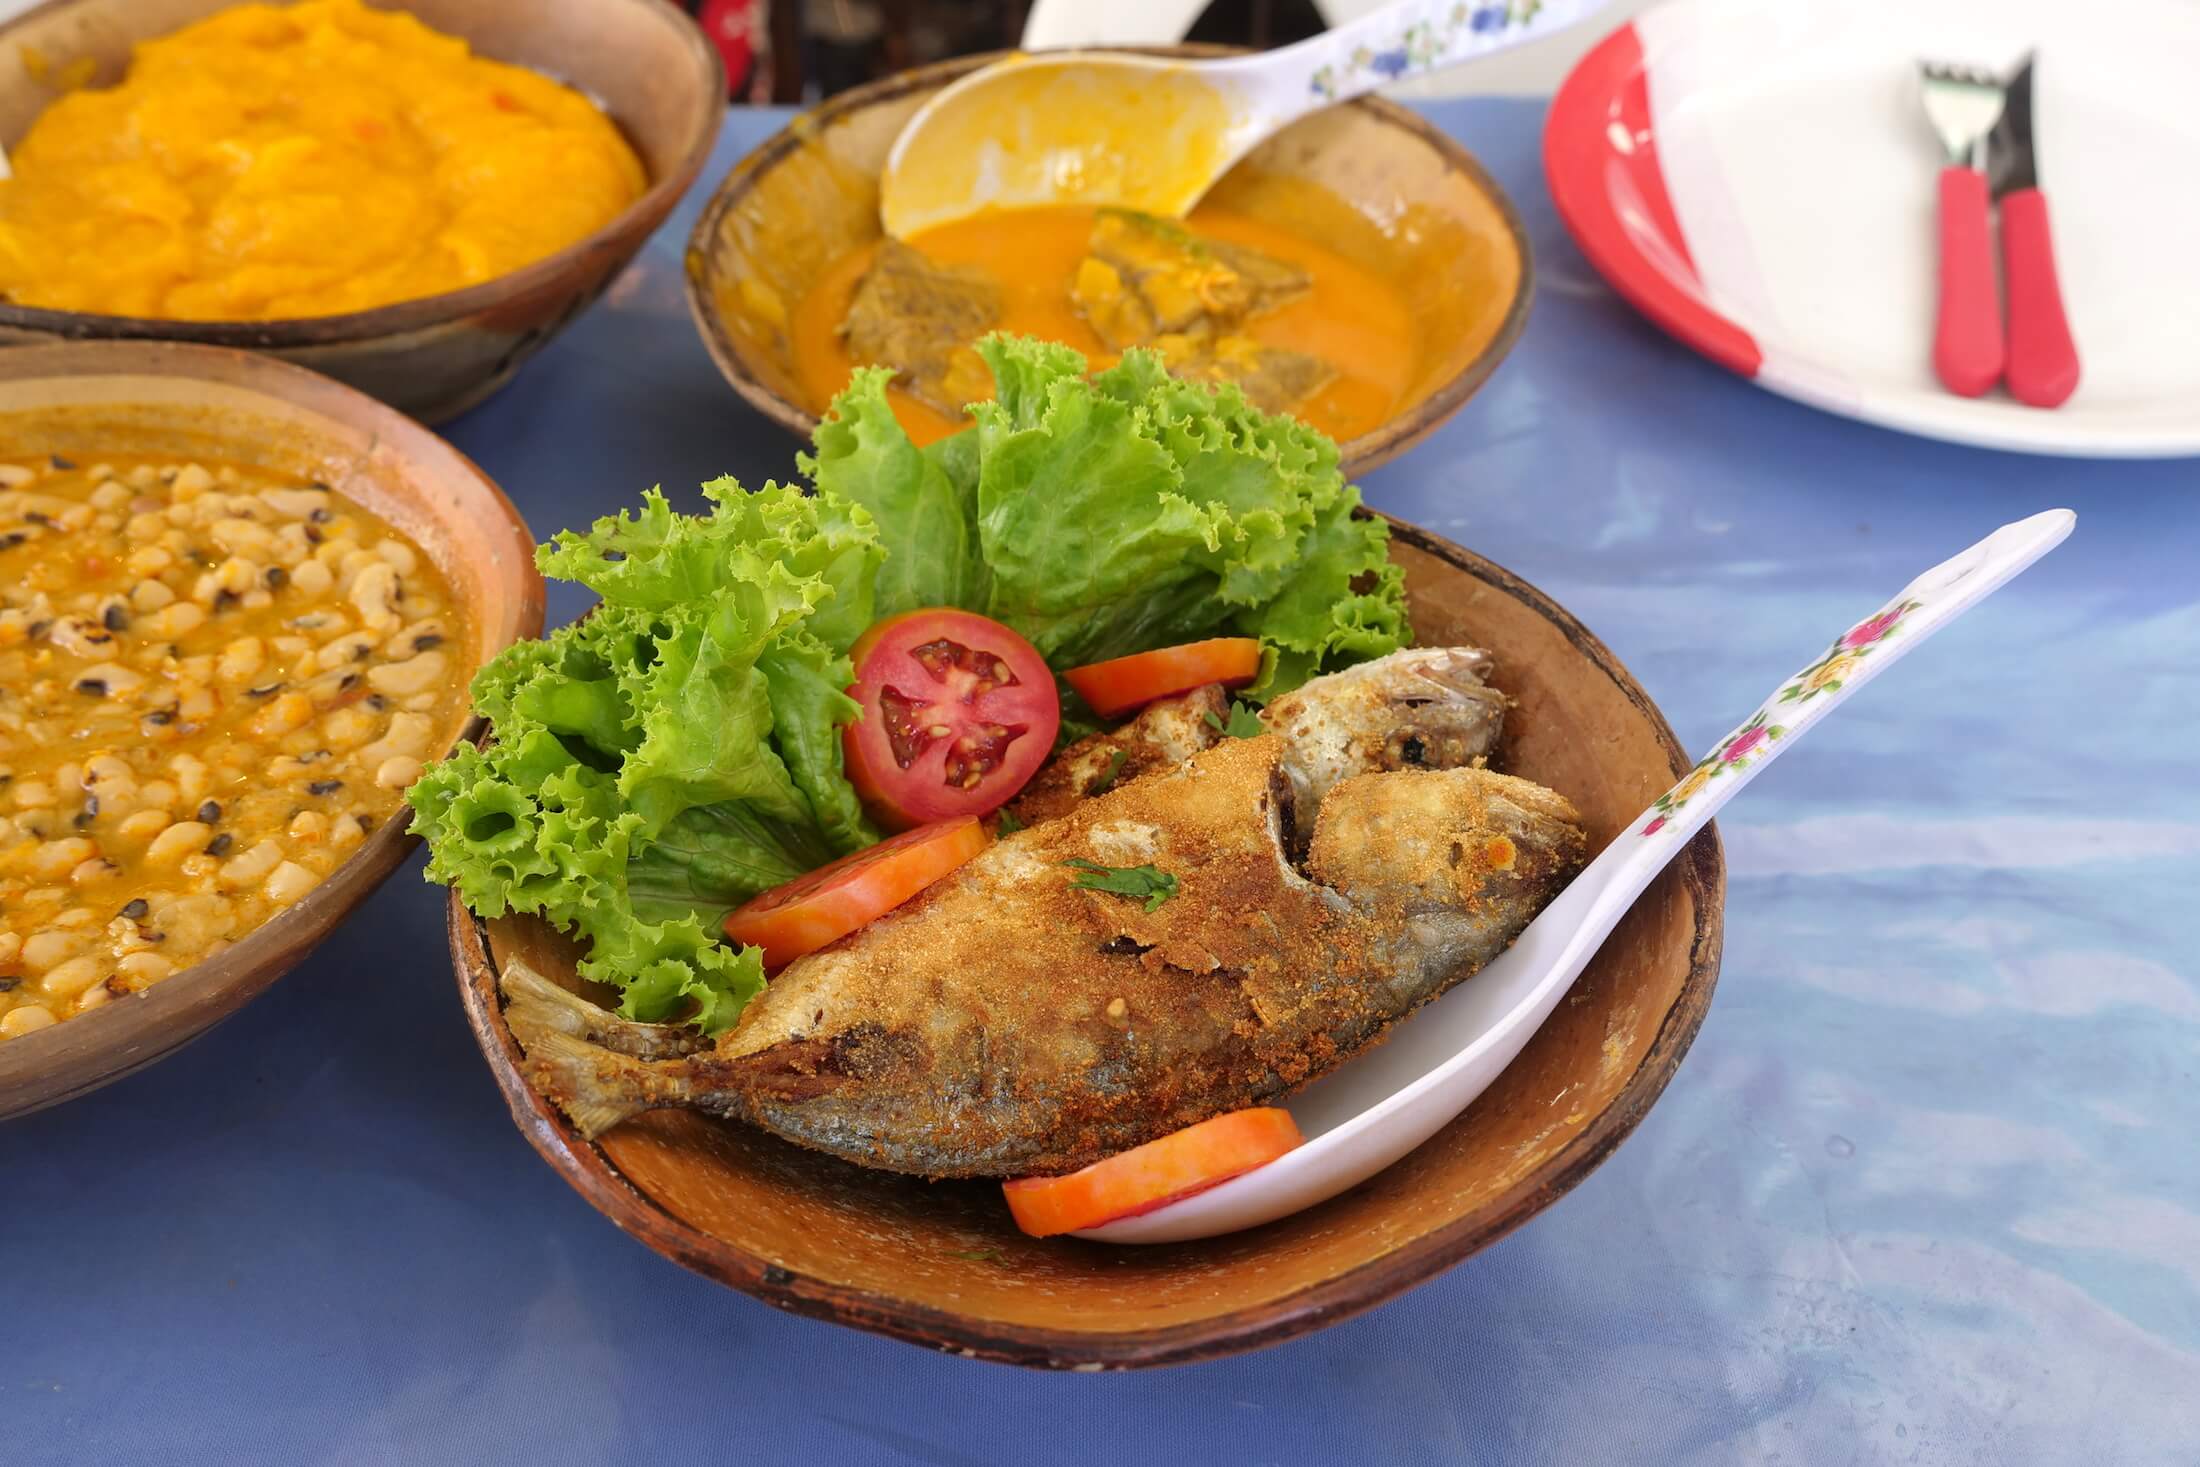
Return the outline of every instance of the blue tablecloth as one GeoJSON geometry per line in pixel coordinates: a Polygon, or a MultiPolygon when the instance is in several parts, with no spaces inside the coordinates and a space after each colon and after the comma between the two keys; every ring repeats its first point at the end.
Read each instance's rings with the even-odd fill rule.
{"type": "MultiPolygon", "coordinates": [[[[0,1463],[887,1463],[2194,1463],[2200,1456],[2200,793],[2193,746],[2200,719],[2200,475],[2195,466],[2034,460],[1918,441],[1793,406],[1698,360],[1642,324],[1591,272],[1553,218],[1538,167],[1539,105],[1469,101],[1430,112],[1483,156],[1525,213],[1541,276],[1533,320],[1513,357],[1446,430],[1366,483],[1368,500],[1479,549],[1552,593],[1614,646],[1692,746],[1705,747],[1834,631],[1996,524],[2057,504],[2080,512],[2067,545],[1885,679],[1756,785],[1725,826],[1732,871],[1724,977],[1694,1052],[1636,1136],[1577,1191],[1505,1242],[1373,1314],[1259,1355],[1153,1374],[1055,1377],[954,1359],[774,1311],[683,1271],[622,1236],[540,1163],[513,1127],[461,1019],[445,951],[440,895],[405,869],[336,940],[240,1016],[149,1072],[0,1130],[0,1463]]],[[[679,258],[700,191],[600,305],[450,436],[505,486],[541,534],[729,470],[751,484],[790,472],[795,442],[740,404],[709,364],[685,314],[679,258]]],[[[784,119],[735,113],[705,183],[784,119]]]]}

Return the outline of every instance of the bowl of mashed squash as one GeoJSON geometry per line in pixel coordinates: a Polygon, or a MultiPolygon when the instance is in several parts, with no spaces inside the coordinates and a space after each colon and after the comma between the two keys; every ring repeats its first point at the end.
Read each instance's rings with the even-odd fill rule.
{"type": "MultiPolygon", "coordinates": [[[[1532,259],[1514,206],[1466,149],[1415,114],[1377,98],[1362,99],[1303,119],[1254,150],[1182,220],[1070,205],[990,211],[898,241],[881,236],[877,178],[902,125],[934,92],[999,55],[956,58],[832,97],[738,163],[706,205],[688,243],[689,304],[713,358],[736,391],[768,416],[805,436],[859,364],[893,368],[889,402],[920,444],[959,430],[965,404],[991,390],[971,342],[994,330],[1061,340],[1102,366],[1133,346],[1154,349],[1180,378],[1233,385],[1264,412],[1293,414],[1338,442],[1346,472],[1357,475],[1403,452],[1445,422],[1496,369],[1523,328],[1532,293],[1532,259]]],[[[1176,46],[1154,54],[1212,56],[1221,48],[1176,46]]]]}
{"type": "Polygon", "coordinates": [[[55,0],[0,27],[0,129],[10,173],[0,184],[0,343],[115,338],[186,340],[258,350],[325,372],[431,423],[485,399],[610,283],[695,178],[724,114],[724,76],[715,52],[685,13],[659,0],[298,0],[290,5],[189,0],[55,0]]]}

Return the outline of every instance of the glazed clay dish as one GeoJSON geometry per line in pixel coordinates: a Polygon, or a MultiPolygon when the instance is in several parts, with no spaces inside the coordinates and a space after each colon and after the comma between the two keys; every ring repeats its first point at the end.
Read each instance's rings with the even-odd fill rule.
{"type": "MultiPolygon", "coordinates": [[[[481,56],[528,67],[573,86],[599,103],[638,153],[649,182],[643,195],[596,233],[516,271],[457,291],[339,315],[267,321],[226,322],[148,319],[0,304],[0,344],[112,339],[188,341],[260,351],[320,371],[432,424],[450,418],[492,394],[603,291],[671,210],[702,168],[723,117],[726,84],[716,51],[681,9],[662,0],[409,0],[402,7],[439,32],[463,39],[481,56]]],[[[134,43],[167,34],[231,6],[235,0],[52,0],[0,26],[0,143],[13,147],[69,81],[109,86],[122,77],[134,43]]]]}
{"type": "MultiPolygon", "coordinates": [[[[1129,1249],[1019,1233],[993,1184],[926,1181],[863,1169],[694,1112],[652,1111],[587,1142],[529,1083],[498,992],[501,967],[515,957],[570,989],[604,1000],[576,977],[572,945],[533,917],[479,921],[453,893],[449,909],[452,952],[467,1014],[522,1132],[596,1208],[655,1251],[774,1305],[962,1355],[1061,1369],[1110,1369],[1184,1362],[1263,1347],[1378,1305],[1503,1236],[1574,1186],[1628,1135],[1669,1081],[1707,1010],[1721,953],[1724,874],[1718,835],[1707,828],[1656,881],[1608,941],[1558,1011],[1496,1083],[1433,1140],[1369,1182],[1319,1207],[1254,1230],[1195,1243],[1129,1249]]],[[[1496,565],[1410,525],[1394,522],[1390,553],[1403,570],[1416,643],[1488,647],[1497,662],[1491,681],[1515,700],[1496,766],[1567,792],[1598,849],[1690,765],[1661,714],[1603,644],[1551,600],[1496,565]]]]}
{"type": "MultiPolygon", "coordinates": [[[[1339,443],[1345,474],[1356,477],[1403,452],[1448,420],[1497,368],[1526,322],[1533,272],[1525,235],[1512,204],[1467,151],[1415,114],[1384,101],[1364,99],[1311,116],[1262,145],[1220,182],[1203,203],[1331,252],[1409,300],[1419,340],[1398,343],[1419,362],[1387,420],[1339,443]]],[[[738,393],[773,420],[806,437],[817,423],[820,392],[797,356],[814,332],[806,305],[826,275],[879,238],[877,176],[902,125],[938,89],[999,56],[976,56],[925,67],[842,94],[800,117],[740,162],[711,197],[688,243],[689,304],[712,356],[738,393]]],[[[1220,55],[1219,49],[1184,47],[1161,54],[1220,55]]]]}
{"type": "MultiPolygon", "coordinates": [[[[434,566],[456,611],[437,650],[458,677],[459,692],[422,715],[434,724],[425,752],[439,753],[470,731],[474,722],[462,690],[467,675],[512,641],[540,633],[545,596],[528,528],[499,489],[459,452],[416,423],[338,383],[280,362],[241,352],[173,343],[113,342],[0,351],[0,461],[48,454],[87,464],[139,455],[246,466],[321,484],[384,521],[434,566]]],[[[403,817],[382,820],[328,875],[287,908],[216,955],[89,1012],[0,1043],[0,1119],[71,1098],[159,1059],[225,1017],[286,973],[354,911],[399,864],[413,844],[403,817]]]]}

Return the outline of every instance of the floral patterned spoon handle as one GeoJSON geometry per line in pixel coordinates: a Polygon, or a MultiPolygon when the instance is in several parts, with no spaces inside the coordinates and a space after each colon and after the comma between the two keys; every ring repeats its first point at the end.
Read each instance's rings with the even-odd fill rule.
{"type": "Polygon", "coordinates": [[[2067,537],[2076,522],[2071,510],[2050,510],[2003,527],[1964,552],[1924,573],[1872,616],[1849,628],[1812,662],[1800,670],[1671,789],[1657,799],[1634,831],[1642,840],[1616,842],[1605,854],[1618,856],[1614,867],[1647,868],[1631,890],[1637,893],[1669,859],[1665,847],[1686,841],[1786,746],[1888,666],[2033,563],[2067,537]]]}
{"type": "Polygon", "coordinates": [[[1609,844],[1498,959],[1397,1029],[1387,1042],[1355,1059],[1290,1102],[1308,1142],[1265,1166],[1167,1207],[1084,1234],[1110,1242],[1168,1242],[1211,1236],[1272,1220],[1326,1199],[1383,1169],[1448,1123],[1493,1081],[1540,1026],[1638,896],[1699,830],[1766,765],[1861,686],[2060,543],[2076,524],[2069,510],[2052,510],[2003,527],[1969,549],[1918,577],[1882,609],[1842,633],[1609,844]]]}
{"type": "Polygon", "coordinates": [[[1550,34],[1597,12],[1609,0],[1392,0],[1332,30],[1277,50],[1200,60],[1089,50],[1052,50],[1006,58],[944,86],[913,113],[891,148],[880,179],[879,210],[885,233],[901,240],[980,210],[1064,204],[1126,207],[1166,217],[1182,217],[1241,157],[1304,115],[1398,80],[1469,62],[1550,34]]]}

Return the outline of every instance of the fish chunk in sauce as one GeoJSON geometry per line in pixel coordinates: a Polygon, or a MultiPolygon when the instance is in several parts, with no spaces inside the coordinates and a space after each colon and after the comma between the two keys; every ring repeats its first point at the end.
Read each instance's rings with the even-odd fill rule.
{"type": "Polygon", "coordinates": [[[1236,382],[1263,411],[1287,411],[1340,442],[1373,431],[1408,403],[1423,369],[1423,346],[1414,314],[1399,286],[1319,243],[1247,214],[1204,205],[1181,223],[1123,211],[1068,206],[992,212],[923,232],[906,242],[877,240],[828,265],[791,312],[788,329],[797,377],[814,410],[823,411],[861,363],[887,364],[899,374],[887,397],[902,425],[922,444],[965,426],[964,404],[991,396],[992,380],[969,344],[992,330],[1039,336],[1077,348],[1096,369],[1112,363],[1128,345],[1152,347],[1188,380],[1236,382]]]}

